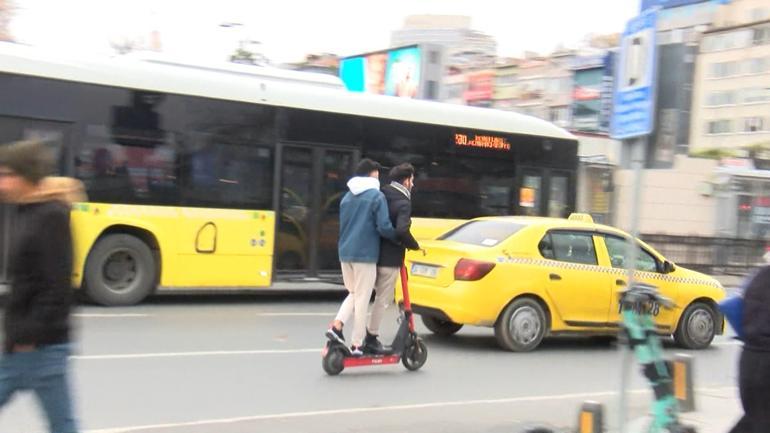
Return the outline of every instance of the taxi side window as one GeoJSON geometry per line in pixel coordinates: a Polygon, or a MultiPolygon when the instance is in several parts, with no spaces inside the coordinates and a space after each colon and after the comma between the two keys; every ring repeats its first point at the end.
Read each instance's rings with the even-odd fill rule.
{"type": "Polygon", "coordinates": [[[594,265],[598,264],[592,234],[586,233],[562,232],[551,232],[544,237],[539,246],[540,251],[543,257],[554,260],[573,263],[594,265]]]}
{"type": "MultiPolygon", "coordinates": [[[[627,268],[626,258],[627,252],[627,241],[621,238],[612,236],[605,236],[605,244],[607,248],[611,263],[613,268],[627,268]]],[[[659,272],[658,261],[648,252],[641,248],[638,251],[639,256],[637,257],[636,270],[646,272],[659,272]]]]}

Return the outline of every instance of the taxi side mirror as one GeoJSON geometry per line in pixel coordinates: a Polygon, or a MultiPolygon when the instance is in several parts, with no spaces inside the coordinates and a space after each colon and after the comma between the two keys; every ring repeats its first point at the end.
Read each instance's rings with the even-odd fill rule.
{"type": "Polygon", "coordinates": [[[676,268],[675,268],[674,264],[668,261],[664,261],[663,264],[663,272],[664,274],[668,274],[674,272],[676,268]]]}

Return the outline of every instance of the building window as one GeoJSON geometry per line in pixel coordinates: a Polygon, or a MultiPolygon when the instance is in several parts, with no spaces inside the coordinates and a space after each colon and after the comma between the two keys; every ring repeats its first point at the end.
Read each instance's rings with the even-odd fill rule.
{"type": "Polygon", "coordinates": [[[753,132],[764,131],[763,117],[748,117],[744,119],[744,132],[753,132]]]}
{"type": "Polygon", "coordinates": [[[549,116],[549,120],[555,124],[561,126],[567,125],[569,118],[569,109],[566,107],[554,107],[550,109],[549,116]]]}
{"type": "Polygon", "coordinates": [[[718,106],[736,104],[735,91],[718,91],[716,92],[711,92],[707,97],[707,106],[718,106]]]}
{"type": "Polygon", "coordinates": [[[462,98],[464,92],[466,87],[463,83],[456,83],[454,84],[449,84],[445,87],[447,88],[446,95],[447,99],[458,99],[462,98]]]}
{"type": "Polygon", "coordinates": [[[722,119],[722,120],[711,121],[707,122],[707,134],[719,134],[730,133],[732,129],[731,120],[722,119]]]}
{"type": "Polygon", "coordinates": [[[436,100],[437,98],[437,82],[433,80],[428,80],[427,82],[426,95],[426,99],[431,100],[436,100]]]}
{"type": "Polygon", "coordinates": [[[753,29],[753,45],[762,45],[770,43],[770,27],[762,27],[753,29]]]}
{"type": "Polygon", "coordinates": [[[756,88],[747,88],[742,91],[743,98],[743,102],[747,104],[756,103],[761,103],[770,101],[770,88],[764,87],[758,87],[756,88]]]}
{"type": "Polygon", "coordinates": [[[747,47],[751,45],[752,41],[752,34],[754,38],[754,43],[757,44],[757,33],[757,29],[752,33],[751,29],[743,29],[734,31],[718,34],[708,36],[703,39],[702,52],[709,52],[727,50],[747,47]]]}
{"type": "Polygon", "coordinates": [[[740,74],[741,72],[741,62],[730,61],[728,62],[711,63],[710,68],[710,78],[723,78],[740,74]]]}
{"type": "Polygon", "coordinates": [[[757,74],[765,72],[767,68],[767,58],[756,58],[747,60],[747,69],[748,73],[753,74],[757,74]]]}

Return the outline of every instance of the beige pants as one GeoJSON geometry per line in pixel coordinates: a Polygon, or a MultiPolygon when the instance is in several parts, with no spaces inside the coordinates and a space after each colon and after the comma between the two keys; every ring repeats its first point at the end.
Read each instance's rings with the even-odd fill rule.
{"type": "Polygon", "coordinates": [[[341,266],[344,285],[349,292],[349,294],[343,302],[338,312],[336,319],[345,324],[349,317],[353,316],[353,332],[351,341],[353,346],[361,346],[365,335],[367,313],[369,301],[377,278],[377,268],[375,263],[362,263],[342,262],[341,266]]]}
{"type": "Polygon", "coordinates": [[[383,319],[387,307],[394,302],[394,292],[397,279],[400,275],[400,267],[377,267],[377,276],[374,288],[376,294],[374,303],[368,326],[369,332],[375,335],[379,335],[379,328],[383,319]]]}

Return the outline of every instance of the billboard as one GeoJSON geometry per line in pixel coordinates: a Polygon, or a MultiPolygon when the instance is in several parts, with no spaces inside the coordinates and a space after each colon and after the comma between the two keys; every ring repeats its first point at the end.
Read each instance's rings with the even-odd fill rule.
{"type": "Polygon", "coordinates": [[[340,77],[349,91],[413,98],[417,97],[420,93],[420,85],[422,77],[422,54],[419,46],[409,46],[389,50],[344,58],[340,62],[340,77]]]}
{"type": "Polygon", "coordinates": [[[603,68],[601,64],[599,67],[575,70],[573,78],[574,84],[572,102],[572,125],[575,130],[591,132],[596,132],[600,131],[602,101],[601,99],[603,72],[603,68]]]}
{"type": "Polygon", "coordinates": [[[654,124],[654,103],[656,76],[656,33],[657,9],[645,12],[629,21],[621,38],[621,53],[614,98],[611,136],[616,139],[626,139],[651,134],[654,124]]]}
{"type": "Polygon", "coordinates": [[[468,85],[467,89],[464,93],[463,98],[468,105],[481,106],[490,107],[494,91],[495,72],[491,70],[475,72],[468,75],[468,85]]]}

